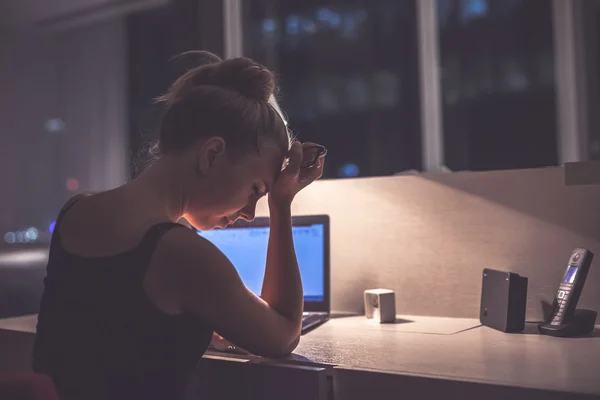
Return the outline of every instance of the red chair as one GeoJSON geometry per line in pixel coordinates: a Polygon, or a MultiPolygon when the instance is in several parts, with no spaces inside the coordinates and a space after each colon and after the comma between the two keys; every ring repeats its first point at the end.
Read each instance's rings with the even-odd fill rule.
{"type": "Polygon", "coordinates": [[[0,373],[0,399],[5,400],[59,400],[59,398],[52,380],[46,375],[35,373],[0,373]]]}

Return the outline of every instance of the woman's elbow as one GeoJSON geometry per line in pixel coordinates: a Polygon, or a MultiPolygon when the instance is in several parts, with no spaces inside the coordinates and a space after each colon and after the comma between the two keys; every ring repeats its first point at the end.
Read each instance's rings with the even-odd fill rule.
{"type": "Polygon", "coordinates": [[[282,341],[277,345],[265,350],[262,354],[256,354],[264,357],[273,358],[283,358],[288,356],[292,354],[297,347],[300,341],[300,336],[299,334],[290,340],[282,341]]]}
{"type": "Polygon", "coordinates": [[[298,334],[290,343],[288,347],[285,349],[284,350],[284,356],[288,356],[292,354],[299,344],[300,340],[300,334],[298,334]]]}

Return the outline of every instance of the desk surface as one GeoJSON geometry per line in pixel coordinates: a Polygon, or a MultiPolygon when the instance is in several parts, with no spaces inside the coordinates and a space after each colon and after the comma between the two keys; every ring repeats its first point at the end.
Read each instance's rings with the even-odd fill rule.
{"type": "MultiPolygon", "coordinates": [[[[303,337],[298,347],[290,359],[278,360],[259,360],[271,363],[303,363],[342,367],[352,369],[381,371],[397,374],[437,377],[455,380],[488,383],[520,387],[594,394],[600,395],[600,330],[596,329],[592,337],[564,339],[538,335],[535,325],[528,325],[523,334],[507,334],[484,327],[476,327],[479,321],[426,317],[404,317],[415,322],[412,329],[409,323],[387,324],[376,324],[361,317],[334,318],[303,337]],[[414,333],[419,330],[431,333],[414,333]]],[[[34,333],[36,316],[0,320],[0,328],[34,333]]]]}
{"type": "MultiPolygon", "coordinates": [[[[458,380],[491,383],[511,386],[596,394],[600,394],[600,329],[596,329],[592,337],[563,339],[539,335],[535,325],[528,325],[523,334],[508,334],[485,327],[478,327],[449,335],[398,332],[385,325],[373,325],[363,317],[350,317],[331,320],[303,337],[295,353],[317,363],[335,365],[353,369],[377,370],[391,373],[443,377],[458,380]]],[[[444,318],[440,318],[440,324],[452,323],[444,318]]]]}

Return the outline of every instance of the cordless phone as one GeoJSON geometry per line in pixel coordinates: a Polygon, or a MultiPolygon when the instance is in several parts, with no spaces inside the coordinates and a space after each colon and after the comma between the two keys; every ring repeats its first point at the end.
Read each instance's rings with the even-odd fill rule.
{"type": "Polygon", "coordinates": [[[581,248],[577,248],[572,252],[563,277],[554,300],[554,308],[546,326],[559,326],[570,323],[573,319],[576,307],[582,291],[593,257],[593,253],[588,250],[581,248]]]}

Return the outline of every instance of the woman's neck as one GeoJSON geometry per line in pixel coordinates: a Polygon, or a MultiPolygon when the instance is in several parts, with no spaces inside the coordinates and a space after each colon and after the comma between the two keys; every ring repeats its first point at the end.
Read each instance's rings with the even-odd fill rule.
{"type": "Polygon", "coordinates": [[[186,178],[182,173],[182,169],[177,167],[177,161],[166,158],[158,160],[138,176],[127,184],[125,189],[136,199],[137,203],[151,211],[158,217],[167,218],[171,221],[176,222],[185,214],[189,203],[189,196],[186,195],[185,184],[186,178]]]}

